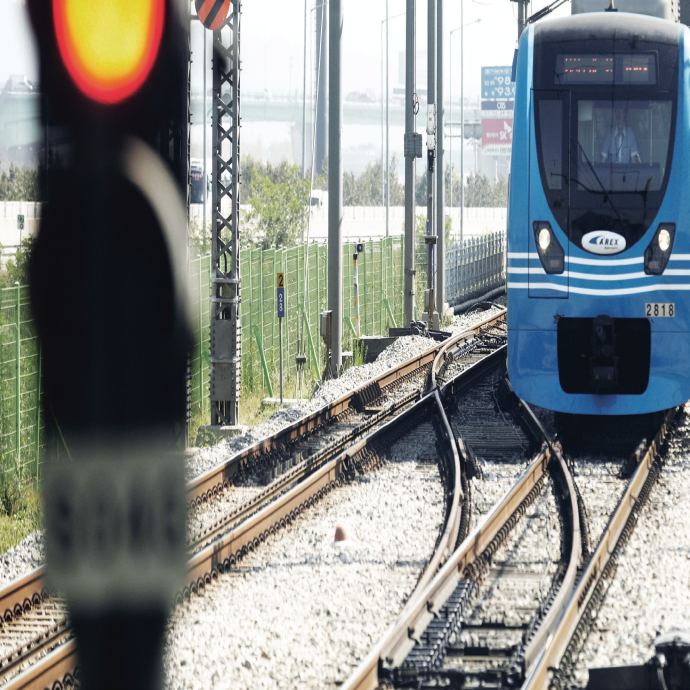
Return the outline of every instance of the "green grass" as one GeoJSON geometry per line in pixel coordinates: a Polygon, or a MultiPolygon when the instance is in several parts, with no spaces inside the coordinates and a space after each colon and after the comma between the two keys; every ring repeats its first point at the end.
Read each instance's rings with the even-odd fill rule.
{"type": "MultiPolygon", "coordinates": [[[[267,420],[275,413],[277,408],[273,406],[262,407],[262,401],[269,396],[268,390],[257,384],[254,390],[242,389],[240,397],[240,424],[251,428],[267,420]]],[[[198,410],[192,413],[189,438],[191,447],[196,445],[197,432],[200,426],[210,425],[209,413],[198,410]]],[[[318,379],[310,367],[305,372],[302,390],[302,398],[306,400],[310,399],[316,383],[318,379]]],[[[299,391],[295,397],[295,379],[293,375],[285,378],[283,393],[285,399],[299,397],[299,391]]],[[[279,398],[280,394],[279,382],[276,377],[272,382],[274,398],[279,398]]]]}
{"type": "Polygon", "coordinates": [[[19,485],[10,479],[0,480],[0,554],[20,543],[23,539],[37,529],[42,528],[43,524],[41,496],[34,482],[19,485]]]}

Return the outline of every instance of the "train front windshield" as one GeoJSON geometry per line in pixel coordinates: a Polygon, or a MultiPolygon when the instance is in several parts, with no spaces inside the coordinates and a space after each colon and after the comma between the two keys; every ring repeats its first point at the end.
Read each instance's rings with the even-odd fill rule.
{"type": "Polygon", "coordinates": [[[574,174],[576,184],[575,193],[582,198],[578,202],[595,208],[600,205],[597,198],[608,193],[635,192],[639,195],[652,191],[660,191],[665,174],[669,148],[672,106],[671,101],[628,100],[619,102],[603,101],[591,99],[578,99],[577,106],[576,162],[574,174]]]}
{"type": "Polygon", "coordinates": [[[612,230],[624,236],[628,247],[639,240],[652,223],[661,204],[671,166],[677,87],[663,71],[666,62],[674,57],[668,50],[635,52],[621,51],[563,52],[563,46],[544,46],[542,61],[551,63],[551,70],[535,68],[535,88],[533,94],[537,154],[544,191],[557,221],[573,242],[580,245],[582,236],[593,230],[612,230]]]}

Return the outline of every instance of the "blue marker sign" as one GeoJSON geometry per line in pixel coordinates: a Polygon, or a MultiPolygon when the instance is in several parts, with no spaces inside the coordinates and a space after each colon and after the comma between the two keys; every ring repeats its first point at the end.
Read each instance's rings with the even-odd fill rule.
{"type": "Polygon", "coordinates": [[[285,298],[284,277],[284,273],[277,273],[277,314],[279,318],[285,317],[285,298]]]}
{"type": "Polygon", "coordinates": [[[499,66],[495,67],[481,67],[481,99],[510,99],[514,98],[515,92],[515,83],[511,81],[512,77],[512,66],[499,66]]]}

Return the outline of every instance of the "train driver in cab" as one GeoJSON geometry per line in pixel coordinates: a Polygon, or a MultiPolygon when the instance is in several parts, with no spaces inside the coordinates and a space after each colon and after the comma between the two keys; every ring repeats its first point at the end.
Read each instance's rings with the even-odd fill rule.
{"type": "Polygon", "coordinates": [[[615,118],[615,124],[605,138],[604,145],[601,154],[603,163],[609,162],[623,164],[634,163],[641,164],[635,133],[633,129],[626,125],[627,113],[626,109],[622,107],[616,107],[614,112],[615,118]]]}

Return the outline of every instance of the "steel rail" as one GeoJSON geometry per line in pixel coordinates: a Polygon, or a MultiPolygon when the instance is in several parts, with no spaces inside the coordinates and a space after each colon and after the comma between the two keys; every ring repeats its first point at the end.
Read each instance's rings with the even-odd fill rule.
{"type": "Polygon", "coordinates": [[[558,667],[575,632],[586,610],[597,585],[601,580],[626,526],[628,520],[636,506],[657,454],[680,408],[673,408],[667,412],[662,426],[640,461],[628,484],[624,493],[600,538],[598,545],[577,585],[562,608],[557,623],[535,663],[523,686],[523,690],[540,690],[548,688],[553,669],[558,667]]]}
{"type": "MultiPolygon", "coordinates": [[[[409,417],[414,418],[436,397],[438,407],[443,410],[437,391],[435,396],[426,396],[402,413],[381,426],[311,473],[295,468],[303,479],[298,485],[247,518],[189,559],[185,586],[194,591],[215,580],[219,573],[255,548],[276,530],[276,525],[283,526],[345,479],[344,474],[353,459],[379,436],[409,417]]],[[[473,339],[484,326],[503,321],[507,310],[503,310],[459,334],[369,381],[362,386],[290,426],[238,453],[229,460],[188,483],[188,500],[200,503],[215,494],[252,455],[268,451],[295,440],[351,407],[356,394],[376,381],[383,389],[431,363],[433,368],[442,364],[443,360],[438,354],[473,339]]],[[[41,688],[51,685],[73,671],[76,665],[76,653],[72,648],[73,640],[49,654],[14,679],[18,682],[17,688],[34,687],[21,684],[24,677],[30,682],[33,673],[40,679],[41,688]],[[73,660],[67,664],[54,662],[61,650],[73,660]]],[[[456,542],[459,527],[461,499],[459,456],[446,418],[444,422],[454,458],[455,471],[453,500],[442,539],[444,547],[437,550],[441,555],[428,563],[419,584],[426,584],[449,552],[449,546],[456,542]]],[[[0,591],[0,611],[9,609],[16,615],[36,601],[37,592],[43,591],[44,567],[40,567],[0,591]]],[[[481,373],[481,364],[497,355],[497,350],[458,375],[453,381],[461,378],[470,380],[481,373]]]]}
{"type": "Polygon", "coordinates": [[[311,472],[324,460],[336,454],[340,450],[344,450],[351,443],[366,432],[399,410],[420,397],[420,390],[405,396],[378,413],[370,416],[355,429],[333,444],[321,449],[316,453],[287,471],[279,478],[269,484],[265,489],[232,512],[197,533],[190,548],[191,551],[196,551],[198,547],[214,539],[274,499],[292,485],[311,472]]]}
{"type": "Polygon", "coordinates": [[[342,686],[340,690],[372,690],[378,686],[380,665],[384,664],[391,668],[401,664],[431,620],[437,615],[464,575],[465,568],[475,561],[491,543],[515,511],[546,474],[551,455],[550,449],[545,445],[518,481],[488,515],[483,524],[477,527],[459,546],[424,591],[412,602],[412,606],[392,624],[382,638],[361,664],[342,686]]]}
{"type": "Polygon", "coordinates": [[[396,367],[368,381],[360,387],[344,395],[320,409],[286,427],[270,437],[266,438],[239,452],[230,459],[196,478],[188,484],[188,496],[190,500],[205,500],[211,496],[214,490],[228,484],[231,477],[255,455],[268,452],[276,448],[293,442],[352,407],[356,395],[371,384],[378,383],[382,390],[394,384],[400,379],[434,362],[440,350],[454,344],[467,341],[480,333],[481,329],[490,324],[504,320],[507,310],[505,309],[487,318],[448,340],[437,343],[431,348],[396,367]]]}
{"type": "MultiPolygon", "coordinates": [[[[395,369],[391,369],[341,397],[274,434],[237,453],[231,458],[204,473],[187,484],[187,501],[200,503],[208,500],[225,486],[229,486],[230,480],[241,465],[254,455],[270,451],[300,438],[321,424],[331,420],[352,406],[355,395],[376,381],[384,389],[406,376],[434,362],[445,341],[408,360],[395,369]]],[[[11,582],[0,590],[0,615],[7,620],[19,615],[33,605],[38,604],[46,593],[44,578],[45,572],[43,565],[11,582]]],[[[478,333],[483,326],[505,319],[506,309],[482,321],[451,339],[454,344],[466,341],[478,333]]]]}
{"type": "MultiPolygon", "coordinates": [[[[347,690],[375,688],[379,685],[379,674],[382,664],[391,668],[399,666],[419,640],[422,633],[440,610],[465,574],[467,568],[491,543],[509,519],[543,478],[551,458],[555,458],[558,462],[568,488],[571,529],[571,545],[568,566],[556,598],[526,649],[524,655],[526,664],[533,664],[558,620],[561,602],[567,599],[575,582],[581,545],[577,498],[572,479],[559,448],[548,440],[528,469],[484,521],[459,547],[426,589],[417,596],[412,596],[394,624],[390,626],[381,640],[358,668],[341,687],[347,690]]],[[[448,390],[454,390],[460,376],[445,385],[448,390]]]]}
{"type": "Polygon", "coordinates": [[[14,651],[12,657],[7,657],[3,660],[4,664],[0,666],[0,672],[5,676],[28,662],[37,660],[44,654],[46,649],[54,649],[70,640],[74,635],[68,624],[67,620],[63,618],[55,623],[50,629],[38,635],[33,639],[22,644],[22,646],[14,651]]]}
{"type": "Polygon", "coordinates": [[[557,593],[547,613],[523,653],[525,673],[529,673],[536,663],[560,617],[561,612],[571,593],[576,581],[582,546],[577,497],[572,476],[563,457],[560,447],[556,444],[551,447],[560,466],[562,474],[567,484],[572,525],[572,534],[571,549],[567,568],[557,593]]]}
{"type": "Polygon", "coordinates": [[[72,639],[68,642],[56,648],[40,660],[2,686],[3,690],[43,690],[47,688],[53,688],[56,681],[61,683],[65,677],[74,673],[77,663],[77,646],[76,639],[72,639]]]}

